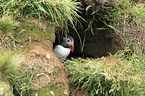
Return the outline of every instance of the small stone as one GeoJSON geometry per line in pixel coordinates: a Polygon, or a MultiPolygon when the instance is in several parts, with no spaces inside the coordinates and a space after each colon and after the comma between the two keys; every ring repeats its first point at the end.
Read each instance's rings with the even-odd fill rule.
{"type": "Polygon", "coordinates": [[[29,41],[31,42],[31,37],[29,37],[29,41]]]}
{"type": "Polygon", "coordinates": [[[50,91],[52,95],[56,95],[52,92],[54,91],[50,91]]]}
{"type": "Polygon", "coordinates": [[[50,55],[48,54],[45,56],[49,59],[50,59],[50,55]]]}
{"type": "Polygon", "coordinates": [[[64,94],[68,95],[68,93],[67,89],[65,89],[64,94]]]}

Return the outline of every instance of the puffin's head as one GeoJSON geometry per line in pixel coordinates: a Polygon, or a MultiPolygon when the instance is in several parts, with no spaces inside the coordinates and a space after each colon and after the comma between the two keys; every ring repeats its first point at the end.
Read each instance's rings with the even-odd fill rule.
{"type": "Polygon", "coordinates": [[[68,35],[67,37],[63,37],[62,40],[61,45],[62,45],[67,48],[70,48],[73,53],[74,49],[74,41],[73,37],[72,37],[68,35]]]}

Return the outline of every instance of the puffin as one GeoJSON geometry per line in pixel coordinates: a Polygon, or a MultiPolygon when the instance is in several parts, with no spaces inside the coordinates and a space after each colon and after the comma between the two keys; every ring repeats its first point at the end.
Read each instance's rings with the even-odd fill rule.
{"type": "Polygon", "coordinates": [[[54,50],[53,50],[56,56],[59,60],[61,62],[62,62],[67,58],[71,51],[72,53],[74,50],[74,41],[73,36],[72,38],[69,34],[67,37],[63,37],[61,42],[60,45],[56,45],[54,48],[54,50]]]}

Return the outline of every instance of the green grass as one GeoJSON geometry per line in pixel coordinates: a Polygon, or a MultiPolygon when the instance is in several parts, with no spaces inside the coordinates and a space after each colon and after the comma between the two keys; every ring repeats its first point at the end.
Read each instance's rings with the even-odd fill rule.
{"type": "MultiPolygon", "coordinates": [[[[83,58],[74,59],[71,61],[68,60],[66,66],[68,70],[70,77],[70,84],[77,87],[77,90],[82,89],[86,90],[88,94],[93,95],[97,94],[102,95],[133,95],[142,96],[144,93],[145,79],[144,74],[145,76],[144,69],[145,71],[144,55],[140,55],[131,51],[129,49],[124,52],[120,52],[120,53],[113,56],[105,57],[98,59],[81,59],[83,58]]],[[[77,13],[79,10],[78,3],[70,0],[8,0],[10,1],[5,0],[1,0],[0,13],[0,27],[1,45],[6,47],[11,48],[15,47],[15,42],[19,43],[20,42],[17,38],[22,31],[16,29],[20,26],[18,21],[31,17],[36,18],[40,20],[45,20],[51,24],[58,26],[66,33],[69,31],[68,26],[73,27],[76,31],[74,24],[77,23],[77,19],[80,17],[77,13]]],[[[132,32],[136,34],[140,32],[143,32],[144,28],[145,20],[145,6],[141,3],[135,3],[128,0],[115,0],[115,6],[111,7],[106,5],[102,11],[95,10],[93,14],[94,15],[87,28],[86,31],[90,30],[93,35],[93,30],[92,28],[93,24],[96,20],[95,16],[99,16],[104,23],[108,26],[117,30],[124,36],[126,36],[132,32]]],[[[21,62],[21,56],[12,52],[7,52],[1,51],[0,56],[0,70],[1,76],[7,78],[10,82],[12,86],[10,87],[15,90],[14,95],[28,95],[33,74],[32,70],[23,69],[23,72],[16,70],[21,62]]],[[[136,44],[139,40],[137,41],[133,38],[132,40],[128,40],[131,46],[133,44],[134,48],[132,49],[136,50],[136,44]],[[136,43],[132,43],[132,42],[136,42],[136,43]]],[[[137,38],[142,36],[141,41],[144,36],[140,34],[137,38]]],[[[144,43],[140,41],[141,45],[144,43]]],[[[83,47],[85,43],[84,41],[83,47]]]]}
{"type": "Polygon", "coordinates": [[[32,70],[27,70],[27,67],[23,67],[25,68],[21,71],[21,70],[14,71],[14,74],[16,75],[10,75],[8,78],[9,83],[10,81],[11,89],[13,90],[13,94],[16,96],[18,95],[25,96],[29,96],[29,94],[31,87],[30,88],[31,82],[33,78],[34,71],[32,70]]]}
{"type": "MultiPolygon", "coordinates": [[[[145,34],[144,36],[145,24],[145,7],[144,3],[138,2],[140,3],[136,3],[132,1],[134,0],[113,0],[113,2],[112,3],[104,4],[104,5],[102,4],[103,7],[99,10],[96,9],[92,6],[94,5],[88,5],[88,7],[86,7],[86,11],[92,11],[92,13],[89,13],[92,15],[92,19],[89,22],[88,27],[89,28],[85,29],[93,34],[96,32],[92,32],[95,30],[99,31],[99,29],[104,29],[104,30],[112,32],[112,30],[105,30],[110,28],[113,29],[117,34],[119,33],[122,37],[124,39],[125,43],[129,45],[130,44],[131,49],[134,50],[136,49],[136,46],[138,43],[137,50],[140,54],[144,54],[144,44],[145,38],[144,40],[145,34]],[[97,21],[101,21],[100,20],[107,26],[102,26],[98,28],[95,27],[95,28],[93,26],[99,22],[97,21]],[[111,5],[108,5],[109,4],[111,5]],[[95,29],[96,28],[96,30],[95,29]]],[[[84,38],[85,39],[85,35],[84,38]]],[[[85,40],[83,41],[85,42],[85,40]]]]}
{"type": "Polygon", "coordinates": [[[27,70],[27,69],[26,67],[25,69],[26,65],[23,70],[20,69],[23,61],[23,56],[15,52],[8,50],[1,50],[0,53],[0,78],[1,76],[2,80],[7,81],[9,81],[9,83],[11,86],[11,90],[13,90],[13,94],[15,95],[19,95],[24,96],[28,95],[29,90],[31,82],[34,72],[31,70],[27,70]]]}
{"type": "Polygon", "coordinates": [[[1,50],[0,53],[0,71],[2,74],[2,76],[6,76],[9,75],[15,71],[15,70],[19,68],[20,64],[22,61],[23,60],[22,56],[12,51],[6,50],[1,50]]]}
{"type": "Polygon", "coordinates": [[[118,3],[116,1],[115,4],[115,8],[116,10],[111,11],[115,13],[113,15],[114,19],[112,20],[117,21],[116,23],[120,22],[121,23],[125,24],[126,23],[133,23],[137,25],[140,25],[141,27],[142,23],[145,23],[144,17],[145,19],[145,13],[144,15],[145,11],[145,8],[143,3],[135,3],[129,0],[120,0],[119,4],[121,5],[116,4],[118,3]]]}
{"type": "Polygon", "coordinates": [[[120,53],[113,56],[99,58],[97,59],[93,59],[89,58],[85,59],[81,58],[69,60],[65,63],[65,65],[67,68],[70,76],[69,80],[69,84],[76,86],[76,90],[80,90],[78,89],[85,90],[88,94],[89,96],[100,95],[109,96],[113,95],[114,96],[126,96],[130,95],[135,96],[133,95],[139,96],[143,96],[145,89],[144,91],[145,81],[144,83],[145,77],[144,79],[145,71],[144,73],[145,68],[144,58],[145,56],[143,55],[139,55],[135,54],[129,55],[128,52],[130,51],[126,51],[124,52],[120,52],[120,53]]]}
{"type": "Polygon", "coordinates": [[[135,25],[138,26],[142,26],[143,23],[145,23],[145,19],[144,21],[145,15],[145,7],[143,3],[136,3],[130,0],[114,0],[113,5],[103,5],[105,6],[101,9],[103,10],[95,10],[93,11],[93,15],[96,15],[100,17],[100,19],[104,20],[102,21],[107,21],[107,24],[109,21],[109,23],[111,22],[116,25],[116,24],[120,25],[118,24],[133,24],[135,27],[135,25]]]}
{"type": "Polygon", "coordinates": [[[17,35],[16,30],[16,29],[19,25],[19,22],[15,21],[13,18],[13,16],[5,15],[3,15],[1,19],[0,17],[0,39],[1,45],[6,47],[7,48],[15,48],[16,47],[16,43],[20,42],[17,38],[18,33],[17,35]]]}
{"type": "MultiPolygon", "coordinates": [[[[23,42],[22,41],[18,39],[20,34],[25,32],[26,31],[23,31],[28,29],[22,29],[21,26],[21,22],[31,18],[34,18],[47,23],[46,25],[54,26],[54,28],[56,28],[60,30],[63,30],[63,32],[66,36],[69,31],[69,26],[72,27],[77,33],[77,31],[74,24],[77,23],[79,17],[81,17],[76,13],[79,11],[79,7],[78,6],[76,6],[80,4],[71,0],[8,0],[10,1],[5,0],[1,0],[0,3],[1,3],[0,10],[0,26],[1,38],[0,40],[2,45],[8,48],[19,48],[16,46],[16,42],[17,43],[23,42]]],[[[37,33],[39,31],[40,35],[44,30],[36,30],[37,33]]],[[[36,26],[34,27],[38,27],[40,26],[36,26]]],[[[47,31],[48,30],[44,31],[47,32],[47,31]]],[[[50,34],[49,31],[48,34],[50,34]]],[[[49,30],[48,26],[47,27],[49,30]]],[[[31,32],[29,33],[30,34],[31,34],[31,32]]],[[[39,29],[41,29],[40,27],[39,29]]],[[[30,29],[29,31],[31,31],[30,29]]]]}
{"type": "Polygon", "coordinates": [[[12,0],[8,1],[6,0],[2,0],[1,2],[0,0],[1,6],[0,11],[2,16],[3,15],[8,14],[18,19],[26,17],[26,18],[31,16],[40,19],[45,18],[47,22],[48,21],[54,24],[62,29],[64,29],[64,30],[66,34],[69,30],[68,31],[68,26],[70,26],[76,30],[74,25],[77,21],[80,16],[77,14],[79,7],[76,5],[80,4],[71,0],[12,0]]]}
{"type": "MultiPolygon", "coordinates": [[[[34,40],[38,39],[40,40],[41,38],[44,39],[54,40],[54,28],[59,27],[66,35],[68,31],[69,33],[68,26],[73,27],[76,31],[74,24],[77,23],[78,18],[81,17],[77,14],[78,8],[78,3],[70,0],[1,0],[0,3],[0,32],[0,45],[2,45],[2,48],[8,48],[16,50],[20,48],[22,43],[23,43],[23,40],[27,40],[31,36],[34,40]],[[46,26],[49,25],[51,26],[46,26]]],[[[22,57],[17,54],[6,52],[2,52],[1,50],[0,59],[0,75],[9,81],[14,95],[21,95],[25,96],[29,95],[31,81],[33,77],[34,71],[32,70],[28,70],[26,65],[23,70],[19,70],[17,66],[22,62],[20,58],[22,57]]]]}
{"type": "Polygon", "coordinates": [[[136,3],[130,0],[118,0],[118,2],[114,2],[115,4],[113,9],[107,11],[108,14],[103,18],[110,22],[111,23],[105,24],[108,26],[114,29],[115,29],[115,31],[121,35],[127,45],[130,45],[131,50],[135,50],[139,52],[137,53],[144,54],[144,43],[145,37],[144,39],[145,22],[145,7],[143,3],[136,3]]]}

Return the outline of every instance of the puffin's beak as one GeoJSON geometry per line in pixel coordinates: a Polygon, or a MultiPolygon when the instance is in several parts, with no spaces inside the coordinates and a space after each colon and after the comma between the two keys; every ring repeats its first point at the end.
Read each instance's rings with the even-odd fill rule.
{"type": "Polygon", "coordinates": [[[67,46],[72,48],[71,49],[72,53],[74,50],[74,43],[72,41],[72,46],[70,45],[67,46]]]}
{"type": "Polygon", "coordinates": [[[71,49],[72,52],[74,52],[74,42],[71,49]]]}

